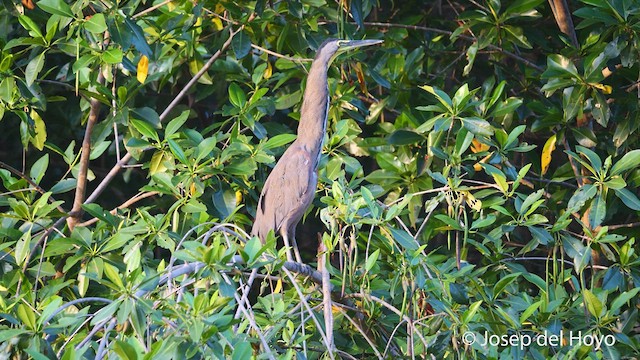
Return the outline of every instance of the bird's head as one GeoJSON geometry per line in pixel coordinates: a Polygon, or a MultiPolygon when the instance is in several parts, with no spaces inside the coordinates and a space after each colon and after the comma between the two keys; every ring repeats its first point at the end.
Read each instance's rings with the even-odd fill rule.
{"type": "Polygon", "coordinates": [[[319,46],[316,56],[316,59],[325,58],[329,59],[328,63],[330,63],[339,55],[350,50],[366,46],[374,45],[379,44],[383,42],[383,40],[355,40],[333,39],[329,39],[319,46]]]}

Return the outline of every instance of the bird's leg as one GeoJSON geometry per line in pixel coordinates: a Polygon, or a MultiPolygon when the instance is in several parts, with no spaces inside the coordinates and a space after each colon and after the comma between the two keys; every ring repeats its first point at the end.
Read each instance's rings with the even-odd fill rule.
{"type": "MultiPolygon", "coordinates": [[[[286,231],[281,233],[286,251],[287,261],[292,262],[293,262],[293,258],[291,252],[291,247],[288,240],[288,235],[286,232],[286,231]]],[[[296,253],[297,255],[297,250],[296,253]]]]}
{"type": "Polygon", "coordinates": [[[297,246],[297,242],[294,234],[293,239],[293,249],[295,256],[296,260],[298,263],[302,263],[302,260],[300,255],[299,250],[297,246]]]}

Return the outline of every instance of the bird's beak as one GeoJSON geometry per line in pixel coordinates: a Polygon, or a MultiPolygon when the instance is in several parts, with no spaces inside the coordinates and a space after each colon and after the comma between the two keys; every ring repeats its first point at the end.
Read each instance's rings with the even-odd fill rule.
{"type": "Polygon", "coordinates": [[[384,40],[348,40],[340,43],[340,50],[348,50],[361,47],[379,44],[384,42],[382,41],[384,40]]]}

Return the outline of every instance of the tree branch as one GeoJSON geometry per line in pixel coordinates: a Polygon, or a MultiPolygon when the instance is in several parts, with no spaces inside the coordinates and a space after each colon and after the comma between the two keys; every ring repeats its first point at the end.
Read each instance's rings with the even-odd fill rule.
{"type": "Polygon", "coordinates": [[[569,37],[573,46],[578,49],[579,44],[575,30],[572,19],[568,4],[566,0],[548,0],[555,19],[560,31],[569,37]]]}
{"type": "MultiPolygon", "coordinates": [[[[71,232],[82,217],[82,207],[85,197],[91,149],[91,136],[93,128],[97,121],[101,106],[99,100],[92,98],[90,101],[90,109],[81,150],[81,155],[79,163],[79,168],[73,205],[70,215],[66,222],[71,232]]],[[[97,80],[98,85],[102,85],[105,80],[100,70],[97,80]]]]}

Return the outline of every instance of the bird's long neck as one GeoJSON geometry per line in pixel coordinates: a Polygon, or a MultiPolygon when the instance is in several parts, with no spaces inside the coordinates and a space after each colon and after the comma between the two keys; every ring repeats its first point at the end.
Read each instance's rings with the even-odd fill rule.
{"type": "Polygon", "coordinates": [[[297,142],[306,147],[318,159],[321,151],[327,124],[327,113],[329,105],[329,95],[327,81],[327,75],[328,61],[321,61],[324,59],[316,58],[312,65],[307,78],[307,82],[301,110],[301,115],[298,130],[297,142]]]}

